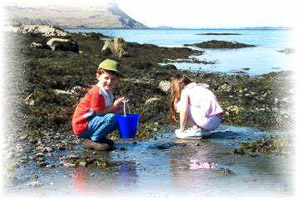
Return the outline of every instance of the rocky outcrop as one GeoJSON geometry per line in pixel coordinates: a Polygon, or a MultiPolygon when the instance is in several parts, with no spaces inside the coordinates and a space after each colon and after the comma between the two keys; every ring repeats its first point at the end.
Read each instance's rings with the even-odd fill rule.
{"type": "Polygon", "coordinates": [[[56,38],[52,38],[47,42],[47,46],[53,51],[59,50],[68,51],[79,52],[79,48],[77,42],[74,41],[69,39],[56,38]]]}
{"type": "Polygon", "coordinates": [[[59,50],[68,51],[79,52],[79,48],[77,42],[71,39],[66,39],[71,37],[67,32],[60,28],[55,27],[51,26],[41,25],[23,25],[18,28],[18,32],[22,34],[28,34],[36,36],[42,36],[37,40],[39,41],[34,41],[30,43],[30,48],[41,48],[50,49],[53,51],[59,50]]]}
{"type": "Polygon", "coordinates": [[[45,37],[67,37],[68,35],[68,33],[61,29],[53,26],[43,25],[23,25],[19,27],[19,32],[24,33],[22,34],[27,34],[29,33],[35,35],[39,34],[45,37]]]}
{"type": "Polygon", "coordinates": [[[126,43],[123,38],[119,37],[117,37],[113,40],[106,40],[104,45],[101,51],[104,55],[108,55],[112,54],[120,58],[124,56],[128,56],[127,46],[126,43]]]}
{"type": "Polygon", "coordinates": [[[226,41],[210,40],[212,41],[200,42],[202,43],[188,44],[183,45],[186,46],[193,46],[201,48],[215,48],[213,49],[221,48],[219,49],[224,48],[233,49],[237,48],[254,47],[256,46],[254,45],[252,45],[243,43],[235,42],[236,41],[230,42],[226,41]]]}
{"type": "Polygon", "coordinates": [[[281,53],[290,54],[295,53],[295,49],[291,48],[287,48],[277,51],[281,53]]]}

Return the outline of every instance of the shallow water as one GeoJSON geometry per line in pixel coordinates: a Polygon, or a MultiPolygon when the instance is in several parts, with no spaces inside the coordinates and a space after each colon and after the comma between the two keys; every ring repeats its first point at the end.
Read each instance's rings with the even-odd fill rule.
{"type": "MultiPolygon", "coordinates": [[[[293,156],[271,156],[263,154],[257,156],[233,154],[234,149],[239,147],[241,141],[249,139],[254,140],[268,133],[256,129],[244,127],[234,127],[222,125],[206,139],[198,140],[186,140],[176,139],[172,133],[159,134],[154,138],[133,143],[133,141],[123,140],[116,143],[115,151],[99,153],[100,157],[109,158],[111,163],[109,169],[79,167],[75,168],[58,167],[54,168],[37,168],[30,166],[21,167],[14,182],[9,183],[5,190],[8,196],[32,195],[51,196],[82,196],[89,195],[110,197],[129,196],[158,197],[196,197],[200,196],[217,197],[244,197],[259,196],[274,197],[293,197],[294,187],[294,171],[293,156]],[[191,169],[191,159],[199,162],[216,164],[216,169],[205,168],[191,169]],[[27,185],[32,181],[32,173],[38,173],[38,182],[42,184],[37,187],[31,187],[27,185]],[[236,173],[232,175],[222,173],[223,169],[228,169],[236,173]]],[[[275,134],[290,134],[288,133],[279,133],[269,132],[275,134]]]]}
{"type": "Polygon", "coordinates": [[[183,44],[192,44],[212,40],[234,41],[254,45],[257,47],[236,49],[206,49],[194,48],[205,52],[202,56],[193,56],[199,60],[214,61],[217,63],[208,65],[195,63],[179,63],[171,62],[179,69],[183,69],[195,71],[216,72],[220,72],[230,74],[241,71],[251,75],[259,75],[272,72],[276,72],[286,70],[293,70],[297,68],[295,52],[294,54],[288,54],[277,52],[288,47],[293,48],[293,30],[265,29],[168,29],[164,30],[150,29],[67,29],[71,32],[98,32],[111,37],[122,36],[127,42],[136,42],[142,44],[146,43],[166,47],[184,47],[183,44]],[[235,33],[240,35],[197,35],[203,33],[235,33]],[[242,69],[246,67],[246,71],[242,69]]]}

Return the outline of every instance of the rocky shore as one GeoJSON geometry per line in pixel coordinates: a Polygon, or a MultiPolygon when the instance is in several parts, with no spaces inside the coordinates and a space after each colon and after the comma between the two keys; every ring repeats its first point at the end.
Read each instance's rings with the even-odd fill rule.
{"type": "MultiPolygon", "coordinates": [[[[72,156],[62,152],[78,152],[81,148],[82,140],[72,134],[71,125],[71,117],[77,104],[91,85],[96,83],[95,75],[98,63],[107,58],[111,58],[120,62],[124,69],[125,78],[120,81],[120,87],[113,91],[115,96],[127,96],[130,100],[131,113],[137,113],[141,114],[140,125],[136,143],[147,138],[154,137],[155,133],[173,129],[168,116],[169,81],[172,75],[179,73],[186,74],[193,79],[209,84],[218,97],[221,104],[225,111],[223,123],[231,125],[238,125],[256,127],[262,129],[281,129],[290,128],[293,122],[289,114],[292,108],[294,88],[291,78],[292,72],[283,72],[251,77],[244,74],[230,75],[211,73],[195,73],[177,70],[174,65],[162,65],[158,63],[166,63],[170,60],[189,59],[189,55],[200,55],[204,52],[185,48],[168,48],[147,44],[125,43],[125,49],[128,53],[121,56],[114,54],[107,54],[102,52],[105,41],[100,39],[107,37],[96,33],[79,34],[75,33],[68,33],[64,38],[69,39],[77,45],[78,51],[45,48],[45,44],[54,36],[46,37],[41,34],[23,33],[10,33],[7,37],[8,44],[6,50],[8,59],[6,87],[7,95],[5,101],[9,133],[7,139],[7,144],[13,141],[17,145],[7,147],[10,153],[6,156],[10,160],[12,169],[19,166],[23,163],[33,163],[39,167],[54,167],[58,165],[68,166],[85,166],[94,165],[105,167],[107,161],[97,157],[95,153],[90,152],[82,157],[72,156]],[[33,42],[42,45],[38,47],[31,47],[33,42]],[[19,161],[14,164],[13,160],[19,161]]],[[[118,132],[111,134],[112,139],[118,140],[118,132]]]]}

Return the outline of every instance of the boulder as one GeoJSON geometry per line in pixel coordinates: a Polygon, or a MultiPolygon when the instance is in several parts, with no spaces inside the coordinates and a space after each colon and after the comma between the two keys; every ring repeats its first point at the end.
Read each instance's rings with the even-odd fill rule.
{"type": "Polygon", "coordinates": [[[31,48],[43,48],[44,46],[40,43],[32,42],[30,45],[31,48]]]}
{"type": "Polygon", "coordinates": [[[57,27],[45,25],[22,25],[21,27],[20,25],[19,32],[25,34],[29,33],[34,35],[35,34],[39,34],[46,37],[67,37],[69,34],[63,30],[57,27]]]}
{"type": "Polygon", "coordinates": [[[161,101],[161,99],[157,97],[154,97],[147,99],[145,103],[145,105],[148,105],[154,103],[160,103],[161,101]]]}
{"type": "Polygon", "coordinates": [[[126,43],[123,38],[119,37],[117,37],[113,40],[106,40],[104,45],[101,51],[103,54],[108,55],[112,54],[118,57],[128,56],[127,46],[126,43]]]}
{"type": "Polygon", "coordinates": [[[164,80],[162,81],[160,81],[159,86],[159,87],[163,92],[168,93],[170,91],[171,83],[170,81],[164,80]]]}
{"type": "Polygon", "coordinates": [[[110,46],[113,46],[111,45],[112,41],[113,40],[106,40],[103,47],[101,51],[103,54],[107,56],[112,54],[112,52],[110,46]]]}
{"type": "Polygon", "coordinates": [[[52,38],[46,43],[52,51],[60,50],[67,51],[79,52],[79,48],[77,42],[74,41],[70,39],[54,38],[52,38]]]}

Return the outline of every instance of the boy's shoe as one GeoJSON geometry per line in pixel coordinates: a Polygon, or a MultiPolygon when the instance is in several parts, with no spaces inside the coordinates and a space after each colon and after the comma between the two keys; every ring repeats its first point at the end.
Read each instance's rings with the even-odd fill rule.
{"type": "Polygon", "coordinates": [[[87,148],[93,150],[104,151],[109,149],[110,147],[110,145],[106,143],[98,143],[91,141],[93,140],[86,139],[84,143],[86,147],[87,148]]]}
{"type": "Polygon", "coordinates": [[[183,132],[180,131],[180,129],[175,130],[176,137],[182,139],[200,139],[204,136],[206,136],[210,134],[210,132],[208,131],[204,131],[196,126],[192,126],[194,127],[190,127],[183,132]]]}
{"type": "Polygon", "coordinates": [[[106,137],[104,137],[98,142],[101,143],[105,143],[109,145],[111,147],[115,146],[114,145],[114,141],[106,137]]]}

